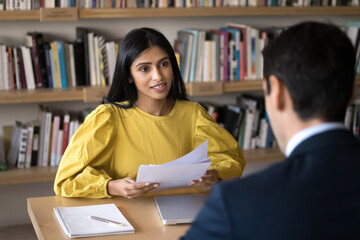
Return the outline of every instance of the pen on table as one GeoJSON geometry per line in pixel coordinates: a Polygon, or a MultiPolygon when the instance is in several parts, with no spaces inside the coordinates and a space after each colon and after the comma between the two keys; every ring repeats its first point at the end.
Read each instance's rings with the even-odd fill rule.
{"type": "Polygon", "coordinates": [[[109,224],[114,225],[118,227],[124,227],[125,225],[125,224],[111,220],[98,217],[94,216],[90,216],[90,218],[98,221],[104,222],[109,224]]]}

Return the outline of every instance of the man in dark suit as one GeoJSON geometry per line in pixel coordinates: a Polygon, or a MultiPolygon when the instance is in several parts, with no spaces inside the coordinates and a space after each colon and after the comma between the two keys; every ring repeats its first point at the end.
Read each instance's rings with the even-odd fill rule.
{"type": "Polygon", "coordinates": [[[333,25],[311,22],[306,22],[289,28],[268,44],[263,52],[264,60],[264,82],[265,102],[271,125],[281,151],[286,155],[285,160],[262,171],[244,178],[219,183],[213,189],[210,197],[187,233],[182,239],[190,240],[237,239],[295,240],[326,239],[360,239],[360,141],[349,131],[343,125],[346,109],[352,98],[354,85],[355,50],[346,34],[333,25]]]}

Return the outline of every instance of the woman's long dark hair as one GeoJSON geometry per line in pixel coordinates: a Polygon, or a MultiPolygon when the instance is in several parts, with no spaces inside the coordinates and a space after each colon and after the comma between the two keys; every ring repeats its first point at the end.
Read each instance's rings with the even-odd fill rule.
{"type": "Polygon", "coordinates": [[[134,60],[145,50],[152,46],[160,47],[163,50],[168,54],[172,68],[173,74],[173,82],[169,92],[168,97],[183,100],[187,100],[187,96],[184,82],[182,78],[172,46],[164,35],[155,29],[147,28],[141,28],[130,31],[121,42],[117,58],[113,80],[108,94],[106,98],[104,98],[102,103],[110,103],[122,108],[131,108],[138,98],[137,90],[134,82],[129,83],[129,79],[132,79],[130,68],[134,60]],[[116,104],[116,102],[123,102],[128,100],[128,104],[124,105],[116,104]]]}

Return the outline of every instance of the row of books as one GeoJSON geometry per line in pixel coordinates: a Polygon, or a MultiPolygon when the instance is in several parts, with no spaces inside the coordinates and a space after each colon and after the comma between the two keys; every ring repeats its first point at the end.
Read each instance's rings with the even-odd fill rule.
{"type": "Polygon", "coordinates": [[[348,22],[347,25],[347,34],[354,46],[356,51],[356,57],[355,72],[358,74],[360,74],[360,22],[348,22]]]}
{"type": "Polygon", "coordinates": [[[59,163],[64,152],[74,133],[84,119],[84,113],[88,114],[89,110],[85,111],[80,114],[68,113],[60,113],[56,111],[52,111],[45,107],[39,105],[38,119],[30,123],[23,123],[19,121],[16,121],[13,126],[3,126],[6,161],[8,168],[16,167],[21,168],[25,168],[33,166],[57,166],[59,163]]]}
{"type": "Polygon", "coordinates": [[[234,7],[239,6],[249,6],[253,7],[260,6],[359,6],[359,0],[94,0],[85,0],[79,2],[79,8],[157,8],[180,7],[223,7],[230,6],[234,7]]]}
{"type": "Polygon", "coordinates": [[[239,145],[243,150],[259,148],[267,148],[274,147],[276,144],[264,107],[264,99],[261,97],[257,97],[249,95],[242,95],[237,98],[237,104],[219,105],[207,102],[201,103],[204,107],[217,123],[223,127],[238,141],[239,145]]]}
{"type": "MultiPolygon", "coordinates": [[[[10,10],[8,11],[17,10],[34,10],[42,8],[53,8],[57,7],[62,8],[72,7],[76,7],[76,4],[77,0],[0,0],[0,10],[10,10]]],[[[81,3],[84,0],[80,0],[81,3]]]]}
{"type": "Polygon", "coordinates": [[[120,0],[26,0],[0,0],[0,10],[35,10],[41,8],[61,8],[74,7],[90,9],[93,8],[157,8],[180,7],[225,7],[229,6],[234,7],[240,6],[244,7],[269,6],[293,6],[297,7],[306,6],[359,6],[360,4],[359,0],[195,0],[120,0]]]}
{"type": "Polygon", "coordinates": [[[347,109],[344,122],[345,126],[350,130],[351,130],[356,137],[360,138],[360,99],[356,99],[353,104],[349,105],[349,106],[347,109]]]}
{"type": "MultiPolygon", "coordinates": [[[[225,82],[232,81],[259,79],[263,79],[263,57],[261,53],[266,44],[281,32],[282,28],[257,28],[243,24],[231,23],[227,23],[225,27],[209,30],[187,28],[177,32],[177,37],[174,43],[174,50],[178,57],[181,73],[185,82],[210,82],[221,81],[225,82]]],[[[350,22],[344,29],[353,43],[357,51],[356,57],[357,61],[355,68],[357,73],[360,73],[360,22],[350,22]]]]}
{"type": "Polygon", "coordinates": [[[174,45],[174,49],[180,59],[180,69],[185,82],[205,82],[224,81],[222,82],[259,79],[263,78],[263,58],[261,52],[267,42],[277,34],[281,30],[276,28],[262,29],[255,28],[247,25],[234,23],[227,23],[226,26],[219,29],[207,30],[189,28],[178,31],[174,45]]]}
{"type": "Polygon", "coordinates": [[[62,88],[80,86],[84,85],[91,86],[105,86],[110,84],[115,68],[116,56],[118,44],[113,41],[106,41],[104,37],[90,32],[85,28],[76,28],[77,38],[74,42],[67,42],[60,40],[49,42],[44,42],[43,33],[33,32],[27,33],[25,37],[25,44],[17,47],[0,44],[0,90],[21,89],[50,88],[62,88]]]}

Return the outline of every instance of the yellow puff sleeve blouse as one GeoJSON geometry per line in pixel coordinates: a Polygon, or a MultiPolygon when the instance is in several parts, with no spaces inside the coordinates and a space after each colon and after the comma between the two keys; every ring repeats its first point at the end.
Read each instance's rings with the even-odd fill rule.
{"type": "Polygon", "coordinates": [[[162,164],[176,159],[188,153],[208,139],[208,156],[212,161],[211,167],[217,169],[221,180],[241,176],[245,162],[238,144],[231,134],[217,124],[197,102],[177,100],[171,112],[165,116],[153,116],[143,111],[135,106],[128,109],[123,109],[110,104],[99,105],[86,119],[73,136],[62,158],[55,178],[54,189],[56,195],[71,197],[103,198],[110,197],[107,192],[107,184],[109,180],[130,177],[136,179],[138,167],[142,164],[162,164]]]}

